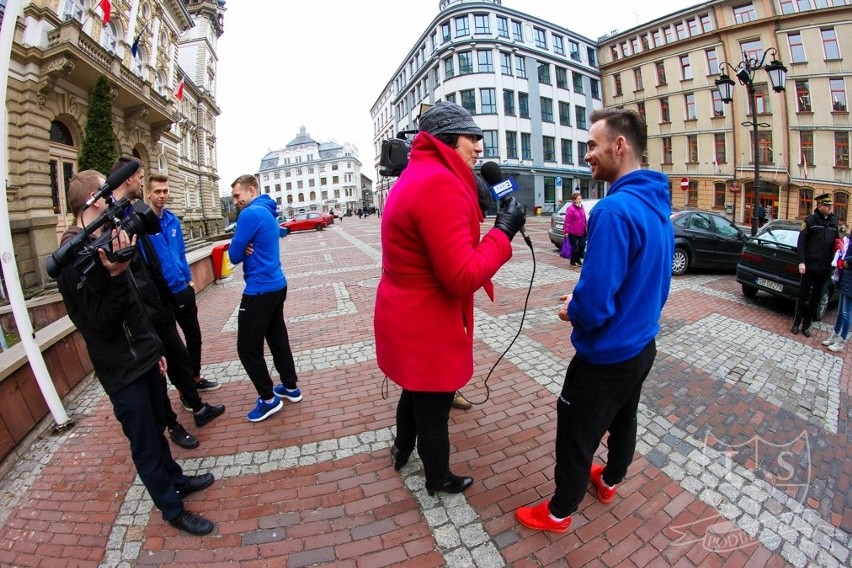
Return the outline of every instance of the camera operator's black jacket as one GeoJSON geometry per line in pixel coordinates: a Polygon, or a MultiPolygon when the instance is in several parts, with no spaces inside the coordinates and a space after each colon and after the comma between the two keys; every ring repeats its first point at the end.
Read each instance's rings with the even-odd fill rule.
{"type": "MultiPolygon", "coordinates": [[[[149,371],[163,354],[163,346],[154,330],[131,269],[115,277],[111,277],[97,261],[94,268],[81,284],[83,276],[73,263],[64,267],[58,278],[58,286],[70,318],[83,335],[98,378],[107,394],[112,394],[126,387],[149,371]]],[[[78,227],[71,227],[64,234],[62,240],[63,244],[82,230],[78,227]]]]}

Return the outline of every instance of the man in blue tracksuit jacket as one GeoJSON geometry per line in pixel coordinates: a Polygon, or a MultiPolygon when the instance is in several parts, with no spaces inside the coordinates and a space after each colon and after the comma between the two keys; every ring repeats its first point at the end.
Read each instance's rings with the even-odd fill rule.
{"type": "Polygon", "coordinates": [[[669,293],[674,244],[668,179],[661,173],[641,169],[642,157],[647,145],[647,129],[644,119],[635,112],[612,108],[594,111],[590,117],[588,151],[585,156],[595,180],[611,183],[608,195],[591,210],[586,258],[578,283],[559,311],[559,318],[573,325],[571,340],[576,352],[568,367],[561,395],[557,401],[556,465],[554,477],[556,488],[553,498],[532,507],[520,507],[515,514],[520,523],[532,529],[559,533],[566,532],[591,480],[600,502],[611,503],[634,455],[637,430],[637,411],[642,387],[656,356],[655,337],[659,330],[659,319],[669,293]],[[606,466],[592,465],[594,454],[607,430],[609,434],[606,466]]]}
{"type": "Polygon", "coordinates": [[[191,272],[186,256],[185,244],[179,219],[165,207],[169,196],[168,177],[163,174],[150,174],[147,186],[147,195],[150,206],[160,220],[161,232],[149,236],[149,241],[155,250],[163,283],[168,290],[161,290],[161,294],[174,311],[176,321],[183,331],[192,367],[193,378],[197,391],[211,391],[219,389],[221,385],[218,382],[201,377],[201,355],[202,339],[198,316],[195,290],[191,272]]]}
{"type": "Polygon", "coordinates": [[[258,422],[283,408],[282,398],[296,403],[303,397],[297,386],[296,371],[283,314],[283,307],[287,293],[287,282],[282,269],[279,254],[279,229],[276,212],[276,204],[267,194],[260,194],[258,180],[248,173],[236,179],[231,186],[233,202],[240,210],[236,229],[228,250],[230,261],[235,265],[243,263],[245,286],[238,314],[238,355],[259,396],[256,406],[248,415],[249,421],[258,422]],[[264,338],[268,345],[282,383],[274,387],[263,354],[264,338]]]}

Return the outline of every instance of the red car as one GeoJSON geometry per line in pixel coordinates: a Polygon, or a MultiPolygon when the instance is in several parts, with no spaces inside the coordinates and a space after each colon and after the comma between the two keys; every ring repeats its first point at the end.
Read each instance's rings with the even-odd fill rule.
{"type": "Polygon", "coordinates": [[[321,215],[324,216],[327,222],[327,225],[333,225],[335,221],[335,217],[333,213],[329,212],[320,212],[321,215]]]}
{"type": "Polygon", "coordinates": [[[298,214],[291,220],[281,223],[280,227],[285,228],[290,232],[309,230],[313,230],[320,231],[325,229],[328,224],[323,214],[319,212],[308,212],[298,214]]]}

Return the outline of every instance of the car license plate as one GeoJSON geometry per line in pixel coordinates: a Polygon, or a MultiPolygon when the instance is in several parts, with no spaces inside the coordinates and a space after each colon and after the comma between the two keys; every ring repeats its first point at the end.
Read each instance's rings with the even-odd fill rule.
{"type": "Polygon", "coordinates": [[[780,293],[782,290],[783,286],[776,282],[758,277],[756,280],[756,284],[763,287],[776,291],[780,293]]]}

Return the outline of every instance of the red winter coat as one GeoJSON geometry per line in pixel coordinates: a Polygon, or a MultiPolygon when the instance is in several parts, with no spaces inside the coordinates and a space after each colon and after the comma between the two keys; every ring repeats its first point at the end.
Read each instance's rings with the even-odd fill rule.
{"type": "Polygon", "coordinates": [[[409,164],[390,192],[381,218],[382,275],[377,292],[374,320],[377,359],[380,369],[393,381],[408,391],[451,392],[463,387],[473,375],[473,308],[475,291],[483,287],[493,301],[493,288],[490,279],[512,255],[511,243],[505,233],[497,229],[489,230],[480,243],[480,224],[484,219],[477,201],[477,189],[472,171],[456,151],[425,132],[419,132],[413,144],[409,164]]]}

